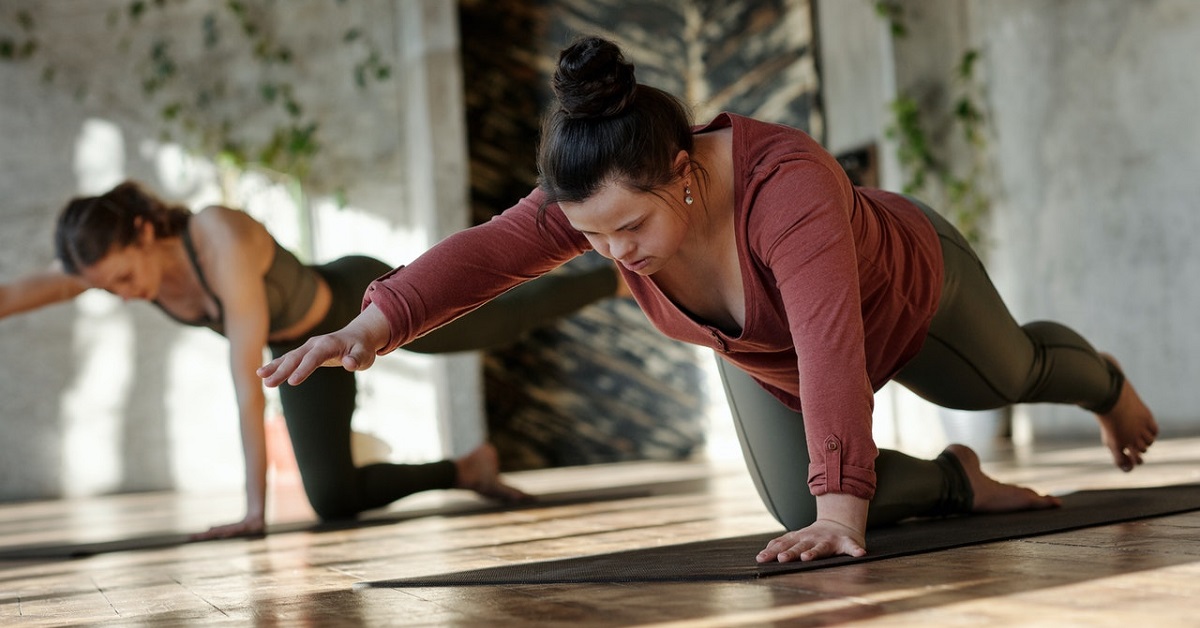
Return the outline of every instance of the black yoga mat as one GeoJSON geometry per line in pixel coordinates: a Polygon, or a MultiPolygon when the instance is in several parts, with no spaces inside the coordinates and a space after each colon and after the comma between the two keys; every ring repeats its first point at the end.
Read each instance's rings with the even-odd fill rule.
{"type": "Polygon", "coordinates": [[[534,563],[525,563],[485,569],[358,583],[355,588],[391,588],[531,584],[697,581],[741,580],[897,557],[981,543],[1039,535],[1200,509],[1200,483],[1150,488],[1083,491],[1062,496],[1063,507],[1048,510],[966,516],[941,519],[916,520],[867,532],[868,555],[860,558],[841,557],[809,562],[755,564],[754,557],[777,532],[534,563]]]}
{"type": "MultiPolygon", "coordinates": [[[[427,508],[379,511],[368,513],[357,519],[327,522],[299,522],[270,525],[267,533],[272,535],[297,532],[318,533],[390,524],[421,517],[438,516],[446,517],[465,516],[501,511],[619,500],[692,491],[703,484],[704,480],[685,479],[637,486],[622,486],[550,493],[537,496],[536,501],[514,505],[474,500],[470,500],[427,508]]],[[[0,560],[41,560],[82,558],[106,553],[162,549],[196,542],[189,540],[189,534],[177,531],[158,532],[107,540],[54,542],[8,546],[0,545],[0,560]]],[[[197,542],[238,542],[262,536],[197,542]]]]}

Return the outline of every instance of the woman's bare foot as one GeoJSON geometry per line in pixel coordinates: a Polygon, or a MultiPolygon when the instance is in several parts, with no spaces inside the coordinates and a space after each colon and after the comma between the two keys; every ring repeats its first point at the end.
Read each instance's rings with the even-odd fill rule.
{"type": "MultiPolygon", "coordinates": [[[[1142,457],[1158,435],[1158,426],[1151,412],[1126,377],[1116,404],[1109,413],[1097,416],[1102,432],[1102,441],[1112,453],[1114,464],[1127,473],[1143,462],[1142,457]]],[[[1111,361],[1120,368],[1119,363],[1109,354],[1101,353],[1102,357],[1111,361]]]]}
{"type": "Polygon", "coordinates": [[[499,467],[497,451],[490,443],[484,443],[469,453],[455,461],[457,472],[455,487],[474,491],[484,497],[507,502],[517,502],[533,500],[531,496],[516,488],[506,484],[499,478],[499,467]]]}
{"type": "Polygon", "coordinates": [[[1057,507],[1061,505],[1061,500],[1054,496],[1042,495],[1029,488],[1000,482],[986,475],[982,470],[980,460],[976,453],[966,445],[952,444],[944,450],[958,459],[967,475],[974,494],[972,512],[1003,512],[1023,510],[1033,510],[1057,507]]]}

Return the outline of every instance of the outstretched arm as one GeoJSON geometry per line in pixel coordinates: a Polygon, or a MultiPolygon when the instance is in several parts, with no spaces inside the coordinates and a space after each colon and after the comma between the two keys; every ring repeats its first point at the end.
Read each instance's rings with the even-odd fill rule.
{"type": "Polygon", "coordinates": [[[310,339],[303,345],[257,370],[267,386],[277,386],[286,381],[295,386],[321,366],[338,366],[354,371],[369,368],[378,354],[391,351],[472,311],[523,282],[542,276],[588,250],[587,239],[572,228],[555,205],[547,208],[545,223],[538,224],[537,213],[543,196],[537,191],[491,221],[447,237],[407,266],[398,268],[371,284],[364,299],[367,305],[358,317],[340,331],[310,339]]]}
{"type": "Polygon", "coordinates": [[[70,300],[87,290],[90,286],[80,277],[68,274],[56,268],[52,268],[47,270],[22,277],[12,282],[0,285],[0,318],[70,300]]]}

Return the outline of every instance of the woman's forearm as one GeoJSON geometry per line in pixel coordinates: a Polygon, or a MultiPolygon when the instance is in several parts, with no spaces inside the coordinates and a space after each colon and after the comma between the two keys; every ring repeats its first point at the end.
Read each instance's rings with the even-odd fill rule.
{"type": "Polygon", "coordinates": [[[0,318],[36,309],[72,299],[89,288],[81,278],[55,270],[49,270],[26,276],[9,283],[0,285],[0,318]]]}
{"type": "Polygon", "coordinates": [[[249,517],[261,517],[265,515],[267,488],[266,484],[267,470],[266,440],[264,420],[265,404],[260,385],[258,399],[247,399],[239,404],[241,435],[244,459],[247,513],[249,517]]]}

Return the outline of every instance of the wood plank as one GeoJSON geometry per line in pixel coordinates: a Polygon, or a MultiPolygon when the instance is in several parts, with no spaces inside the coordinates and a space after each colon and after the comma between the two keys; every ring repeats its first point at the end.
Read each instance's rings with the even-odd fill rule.
{"type": "MultiPolygon", "coordinates": [[[[486,509],[461,492],[430,493],[371,516],[385,520],[357,527],[287,532],[256,539],[193,544],[105,554],[76,560],[0,561],[0,623],[39,626],[91,624],[346,624],[537,626],[587,625],[718,626],[781,623],[792,625],[1052,625],[1129,626],[1153,617],[1155,627],[1195,625],[1194,600],[1200,593],[1200,513],[1184,514],[743,582],[525,586],[352,590],[355,582],[536,561],[778,530],[741,467],[701,464],[639,464],[518,473],[513,481],[545,493],[630,488],[648,476],[664,480],[657,490],[609,492],[596,501],[560,502],[510,510],[486,509]],[[442,504],[447,514],[403,518],[405,510],[426,514],[442,504]]],[[[236,505],[239,497],[157,494],[0,505],[0,548],[28,542],[96,540],[112,534],[150,534],[201,529],[213,515],[204,504],[236,505]]],[[[1110,470],[1106,454],[1097,447],[1033,453],[1030,457],[987,463],[1001,477],[1036,479],[1044,490],[1060,491],[1197,481],[1200,438],[1156,444],[1153,461],[1129,475],[1110,470]]]]}

